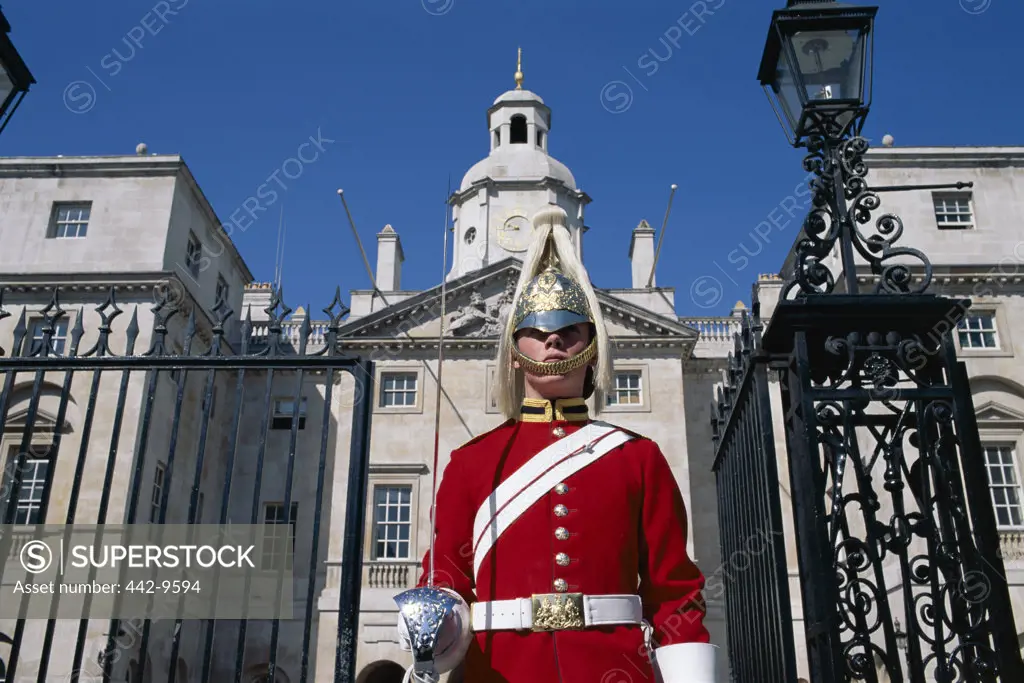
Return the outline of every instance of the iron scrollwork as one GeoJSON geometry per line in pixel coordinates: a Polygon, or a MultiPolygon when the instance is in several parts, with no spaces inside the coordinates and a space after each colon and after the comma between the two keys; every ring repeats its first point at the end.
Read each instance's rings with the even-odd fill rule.
{"type": "MultiPolygon", "coordinates": [[[[932,265],[924,253],[914,248],[895,245],[903,234],[903,221],[897,214],[886,213],[875,221],[873,234],[865,234],[861,227],[871,222],[873,213],[881,204],[878,194],[870,188],[866,179],[868,168],[863,157],[870,147],[866,138],[858,136],[839,141],[820,138],[807,142],[809,152],[803,162],[804,169],[816,176],[811,182],[812,207],[803,223],[802,236],[795,247],[796,261],[792,275],[784,290],[783,297],[834,293],[837,282],[829,261],[838,247],[842,272],[850,274],[857,272],[853,256],[855,250],[879,279],[874,293],[924,293],[932,281],[932,265]],[[916,280],[907,259],[918,262],[922,273],[916,280]]],[[[855,278],[848,277],[847,293],[856,293],[855,278]]]]}
{"type": "Polygon", "coordinates": [[[810,381],[791,399],[812,407],[814,477],[824,493],[824,550],[831,554],[839,651],[843,680],[878,683],[882,680],[957,683],[1006,681],[995,648],[1000,624],[991,611],[997,570],[989,560],[992,551],[977,538],[978,514],[970,505],[987,496],[987,491],[969,492],[972,482],[961,470],[973,465],[956,418],[955,388],[944,371],[948,339],[902,331],[815,335],[821,346],[809,349],[810,381]],[[897,643],[894,617],[906,624],[905,652],[897,643]]]}

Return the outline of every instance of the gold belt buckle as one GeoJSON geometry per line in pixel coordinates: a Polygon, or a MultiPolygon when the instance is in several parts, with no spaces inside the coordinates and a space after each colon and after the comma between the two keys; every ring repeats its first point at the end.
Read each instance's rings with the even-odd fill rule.
{"type": "Polygon", "coordinates": [[[552,631],[585,628],[585,623],[582,593],[553,593],[549,594],[535,594],[531,595],[532,609],[532,631],[552,631]]]}

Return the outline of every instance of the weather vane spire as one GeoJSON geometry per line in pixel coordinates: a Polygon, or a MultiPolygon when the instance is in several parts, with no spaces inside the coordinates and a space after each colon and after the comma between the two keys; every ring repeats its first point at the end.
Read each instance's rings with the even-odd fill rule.
{"type": "Polygon", "coordinates": [[[514,77],[516,82],[516,89],[521,91],[522,87],[522,83],[524,79],[524,75],[522,71],[522,51],[521,46],[518,50],[517,70],[514,77]]]}

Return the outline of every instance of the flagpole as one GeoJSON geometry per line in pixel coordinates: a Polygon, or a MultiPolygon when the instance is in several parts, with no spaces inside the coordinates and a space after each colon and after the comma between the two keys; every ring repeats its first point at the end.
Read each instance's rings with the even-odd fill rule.
{"type": "Polygon", "coordinates": [[[427,586],[433,587],[435,576],[435,556],[434,547],[436,523],[436,503],[437,475],[440,449],[439,442],[441,397],[442,393],[442,375],[444,352],[444,337],[446,329],[446,292],[448,235],[450,231],[450,216],[451,178],[449,174],[448,183],[448,188],[445,199],[445,209],[441,281],[441,299],[436,387],[434,439],[434,448],[430,513],[430,535],[429,572],[427,578],[427,586]]]}

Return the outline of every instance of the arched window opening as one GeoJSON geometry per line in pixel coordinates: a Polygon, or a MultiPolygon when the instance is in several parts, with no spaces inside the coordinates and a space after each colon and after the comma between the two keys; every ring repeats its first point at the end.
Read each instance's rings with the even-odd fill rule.
{"type": "Polygon", "coordinates": [[[501,143],[500,138],[501,138],[500,133],[500,129],[493,130],[493,143],[494,147],[498,147],[501,143]]]}
{"type": "Polygon", "coordinates": [[[380,660],[369,665],[357,676],[356,683],[402,683],[406,673],[404,668],[394,662],[387,660],[380,660]]]}
{"type": "Polygon", "coordinates": [[[541,130],[537,130],[536,135],[536,147],[543,149],[544,147],[544,132],[541,130]]]}
{"type": "Polygon", "coordinates": [[[522,115],[516,115],[511,118],[510,124],[510,143],[515,144],[524,144],[528,141],[527,137],[528,133],[526,117],[522,115]]]}

